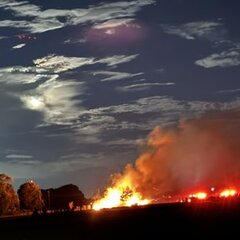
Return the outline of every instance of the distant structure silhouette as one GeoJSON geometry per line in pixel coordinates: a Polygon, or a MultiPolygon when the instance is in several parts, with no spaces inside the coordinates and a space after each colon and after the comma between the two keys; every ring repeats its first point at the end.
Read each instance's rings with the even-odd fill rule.
{"type": "Polygon", "coordinates": [[[79,189],[76,185],[70,184],[68,184],[55,189],[51,188],[49,189],[41,190],[42,192],[43,197],[45,205],[48,209],[49,210],[73,210],[77,208],[82,209],[86,202],[86,199],[83,193],[79,189]],[[69,207],[71,204],[71,209],[69,207]]]}

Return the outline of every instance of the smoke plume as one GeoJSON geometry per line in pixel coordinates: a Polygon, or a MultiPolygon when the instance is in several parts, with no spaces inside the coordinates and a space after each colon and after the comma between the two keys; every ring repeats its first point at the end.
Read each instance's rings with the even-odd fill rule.
{"type": "Polygon", "coordinates": [[[231,112],[211,113],[207,114],[198,119],[186,120],[181,121],[177,127],[173,129],[164,129],[157,127],[150,133],[147,140],[145,149],[136,161],[134,165],[127,165],[123,173],[119,175],[115,175],[113,179],[113,186],[126,182],[143,196],[149,198],[159,198],[166,194],[179,194],[188,191],[208,188],[212,186],[230,186],[237,183],[240,187],[240,111],[236,110],[231,112]]]}

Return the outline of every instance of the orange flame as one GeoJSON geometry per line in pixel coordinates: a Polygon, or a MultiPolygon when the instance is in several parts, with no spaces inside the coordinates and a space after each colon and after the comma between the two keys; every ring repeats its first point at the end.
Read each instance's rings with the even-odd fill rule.
{"type": "Polygon", "coordinates": [[[123,179],[125,178],[121,179],[112,187],[107,188],[105,195],[103,198],[98,200],[94,202],[93,207],[94,210],[99,210],[105,208],[109,208],[125,206],[131,206],[135,205],[139,206],[149,204],[151,201],[148,199],[144,199],[141,194],[137,191],[135,189],[132,185],[133,185],[129,179],[123,179]]]}
{"type": "Polygon", "coordinates": [[[197,192],[199,193],[191,194],[189,195],[190,199],[192,197],[196,198],[200,200],[203,200],[207,198],[207,193],[203,192],[197,192]]]}
{"type": "Polygon", "coordinates": [[[234,189],[227,189],[223,190],[220,194],[220,197],[227,197],[225,198],[229,197],[232,197],[236,195],[236,190],[234,189]]]}

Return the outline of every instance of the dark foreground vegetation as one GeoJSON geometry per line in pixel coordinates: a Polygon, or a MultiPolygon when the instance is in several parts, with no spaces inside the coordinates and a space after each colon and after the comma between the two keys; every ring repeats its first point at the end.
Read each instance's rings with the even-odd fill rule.
{"type": "Polygon", "coordinates": [[[109,210],[70,212],[50,214],[37,216],[4,218],[0,219],[1,237],[2,240],[46,240],[89,239],[183,239],[206,239],[226,236],[229,240],[231,236],[239,240],[240,224],[240,206],[239,202],[224,201],[219,203],[186,203],[182,204],[178,203],[170,204],[154,205],[142,207],[123,208],[109,210]]]}

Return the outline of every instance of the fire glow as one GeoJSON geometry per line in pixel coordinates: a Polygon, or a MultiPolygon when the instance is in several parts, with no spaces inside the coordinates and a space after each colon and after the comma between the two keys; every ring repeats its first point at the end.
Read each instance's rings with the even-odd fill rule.
{"type": "Polygon", "coordinates": [[[128,187],[130,186],[126,186],[126,183],[119,183],[114,186],[115,187],[110,187],[106,190],[103,198],[98,200],[94,202],[93,207],[94,210],[99,210],[105,208],[124,207],[148,205],[151,201],[148,199],[144,199],[141,194],[133,188],[128,187]]]}
{"type": "Polygon", "coordinates": [[[229,188],[221,190],[217,192],[213,192],[211,187],[208,192],[199,192],[191,194],[190,193],[186,199],[184,196],[179,200],[176,202],[186,202],[186,201],[190,203],[193,201],[191,200],[208,201],[212,201],[213,199],[217,200],[229,199],[237,197],[239,198],[240,194],[235,188],[229,188]]]}
{"type": "Polygon", "coordinates": [[[134,164],[128,164],[121,174],[115,175],[110,185],[101,199],[97,199],[93,205],[93,209],[98,210],[105,208],[110,208],[123,206],[144,205],[152,203],[171,202],[181,202],[210,201],[214,199],[218,199],[233,198],[239,196],[239,190],[237,190],[240,182],[240,137],[239,133],[240,127],[240,111],[224,112],[207,114],[197,119],[181,121],[179,125],[174,128],[166,128],[156,127],[142,143],[144,150],[137,159],[134,164]],[[227,186],[227,189],[221,189],[221,186],[227,186]],[[170,193],[171,199],[166,198],[170,193]],[[198,190],[191,193],[193,189],[198,190]],[[230,127],[223,128],[223,125],[230,127]],[[183,195],[182,192],[189,193],[183,195]],[[237,186],[233,188],[230,186],[237,186]]]}
{"type": "Polygon", "coordinates": [[[188,197],[193,198],[191,197],[196,198],[200,200],[203,200],[207,198],[207,193],[203,192],[199,192],[197,193],[188,195],[190,196],[188,197]]]}
{"type": "Polygon", "coordinates": [[[237,192],[236,191],[235,189],[227,189],[223,190],[220,194],[220,197],[226,197],[224,198],[231,197],[235,196],[237,192]]]}

